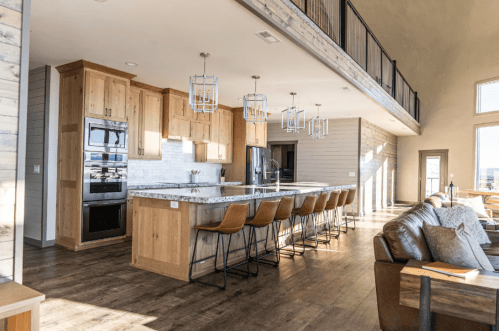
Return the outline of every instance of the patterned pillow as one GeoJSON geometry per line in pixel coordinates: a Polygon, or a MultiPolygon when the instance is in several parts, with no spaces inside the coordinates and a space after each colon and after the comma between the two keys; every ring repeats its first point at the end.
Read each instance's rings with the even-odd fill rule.
{"type": "Polygon", "coordinates": [[[494,271],[494,269],[485,253],[468,229],[463,223],[456,229],[437,226],[433,226],[425,222],[423,226],[423,231],[434,260],[443,262],[455,265],[494,271]]]}
{"type": "Polygon", "coordinates": [[[434,193],[430,196],[433,197],[437,197],[441,199],[443,201],[450,201],[449,196],[447,194],[440,192],[436,192],[438,193],[434,193]]]}
{"type": "Polygon", "coordinates": [[[441,208],[435,209],[435,213],[436,213],[442,226],[449,228],[458,228],[463,222],[468,230],[474,237],[480,245],[485,244],[490,244],[491,242],[489,239],[487,234],[480,223],[474,211],[471,207],[465,206],[457,206],[450,208],[441,208]]]}

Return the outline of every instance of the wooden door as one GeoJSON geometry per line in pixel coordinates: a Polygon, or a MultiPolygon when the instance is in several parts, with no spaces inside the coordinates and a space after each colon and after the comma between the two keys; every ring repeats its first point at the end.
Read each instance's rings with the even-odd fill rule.
{"type": "Polygon", "coordinates": [[[216,111],[218,112],[213,113],[211,117],[212,121],[211,122],[211,135],[210,142],[206,145],[207,151],[206,156],[207,162],[219,163],[220,159],[219,148],[219,142],[221,131],[220,133],[221,127],[220,128],[221,111],[216,111]]]}
{"type": "Polygon", "coordinates": [[[85,116],[97,118],[107,118],[107,112],[107,76],[101,73],[92,71],[85,71],[85,116]]]}
{"type": "Polygon", "coordinates": [[[127,98],[129,86],[129,81],[121,78],[113,77],[109,77],[108,80],[109,96],[108,101],[109,113],[108,117],[112,120],[116,121],[120,121],[127,122],[127,98]]]}
{"type": "Polygon", "coordinates": [[[142,125],[140,121],[141,119],[142,102],[142,98],[140,89],[131,88],[130,93],[130,108],[128,134],[129,132],[128,145],[128,157],[131,159],[136,159],[140,158],[141,152],[142,125]]]}
{"type": "Polygon", "coordinates": [[[143,154],[142,159],[161,159],[162,151],[162,102],[162,95],[147,91],[143,91],[143,97],[144,103],[142,119],[142,136],[143,141],[142,148],[143,154]]]}
{"type": "Polygon", "coordinates": [[[250,146],[256,146],[256,126],[254,123],[246,122],[246,144],[250,146]]]}
{"type": "Polygon", "coordinates": [[[222,111],[220,114],[220,131],[219,148],[220,160],[224,163],[232,163],[232,149],[233,133],[232,135],[233,117],[231,111],[222,111]]]}
{"type": "Polygon", "coordinates": [[[419,151],[420,157],[419,174],[420,172],[420,202],[421,202],[432,194],[438,192],[445,192],[445,186],[447,185],[448,159],[448,150],[437,150],[433,151],[419,151]]]}
{"type": "Polygon", "coordinates": [[[266,132],[267,122],[263,122],[265,123],[256,124],[255,129],[255,142],[257,146],[266,148],[267,142],[266,136],[266,132]]]}

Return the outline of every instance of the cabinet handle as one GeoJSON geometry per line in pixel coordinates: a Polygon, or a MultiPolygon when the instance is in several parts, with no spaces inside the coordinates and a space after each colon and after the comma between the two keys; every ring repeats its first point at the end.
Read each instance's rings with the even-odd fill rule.
{"type": "Polygon", "coordinates": [[[139,147],[138,151],[138,155],[141,155],[141,149],[139,147]]]}
{"type": "Polygon", "coordinates": [[[108,108],[105,108],[105,116],[107,116],[108,112],[108,108]]]}
{"type": "Polygon", "coordinates": [[[112,109],[110,107],[109,111],[109,115],[110,117],[112,113],[112,109]]]}

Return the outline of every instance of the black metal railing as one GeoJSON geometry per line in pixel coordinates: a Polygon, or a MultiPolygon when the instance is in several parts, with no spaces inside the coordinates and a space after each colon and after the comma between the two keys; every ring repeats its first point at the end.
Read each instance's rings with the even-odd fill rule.
{"type": "Polygon", "coordinates": [[[420,102],[416,92],[412,88],[396,66],[396,61],[392,60],[353,5],[350,0],[290,0],[300,9],[327,35],[351,57],[388,93],[415,119],[419,122],[419,108],[420,102]]]}

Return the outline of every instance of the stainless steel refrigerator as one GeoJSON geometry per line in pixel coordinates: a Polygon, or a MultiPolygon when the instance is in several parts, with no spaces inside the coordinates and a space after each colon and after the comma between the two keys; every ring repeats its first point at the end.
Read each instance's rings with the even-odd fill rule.
{"type": "Polygon", "coordinates": [[[246,153],[246,185],[260,185],[264,184],[264,172],[268,170],[266,170],[266,161],[264,153],[264,148],[247,146],[246,153]]]}

